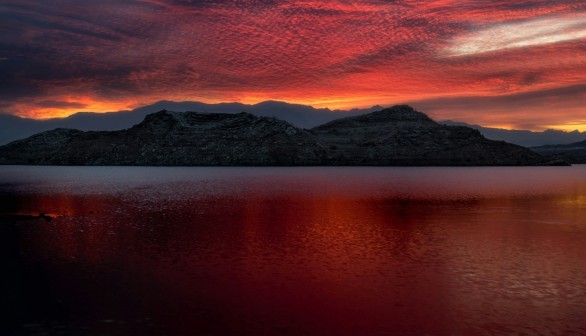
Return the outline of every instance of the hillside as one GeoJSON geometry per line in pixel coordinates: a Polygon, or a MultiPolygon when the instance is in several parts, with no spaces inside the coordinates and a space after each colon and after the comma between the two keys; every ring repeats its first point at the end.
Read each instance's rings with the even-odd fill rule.
{"type": "Polygon", "coordinates": [[[477,131],[466,127],[440,125],[422,113],[402,105],[358,116],[338,119],[309,130],[301,129],[281,120],[244,113],[233,114],[160,111],[149,115],[140,123],[126,130],[114,131],[83,131],[68,129],[57,129],[41,133],[0,147],[0,164],[91,165],[256,165],[260,166],[283,165],[389,165],[422,166],[455,165],[460,166],[489,165],[543,165],[549,163],[542,156],[522,147],[498,141],[487,140],[477,131]]]}

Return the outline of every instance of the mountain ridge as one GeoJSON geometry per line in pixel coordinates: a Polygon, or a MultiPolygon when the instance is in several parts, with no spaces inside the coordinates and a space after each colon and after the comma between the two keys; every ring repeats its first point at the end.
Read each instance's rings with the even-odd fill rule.
{"type": "Polygon", "coordinates": [[[23,118],[6,114],[0,114],[0,145],[16,140],[21,139],[40,132],[56,128],[73,128],[88,131],[111,131],[129,128],[143,120],[146,115],[165,109],[181,112],[194,111],[217,113],[230,113],[249,112],[259,116],[276,117],[283,119],[302,128],[310,128],[337,118],[342,114],[346,116],[366,113],[374,111],[375,107],[363,109],[341,110],[319,109],[304,105],[275,101],[267,101],[251,105],[239,103],[226,103],[210,104],[190,101],[178,102],[162,100],[155,103],[131,110],[101,113],[93,112],[78,112],[64,118],[54,118],[42,120],[23,118]]]}
{"type": "Polygon", "coordinates": [[[446,125],[455,126],[464,126],[479,130],[485,137],[494,140],[500,140],[520,145],[526,147],[534,147],[553,144],[568,144],[586,139],[586,132],[582,132],[575,130],[570,132],[561,130],[547,129],[543,131],[537,131],[510,129],[495,128],[455,121],[447,120],[439,121],[439,122],[446,125]]]}
{"type": "MultiPolygon", "coordinates": [[[[250,105],[239,103],[227,103],[209,104],[191,101],[175,102],[167,100],[162,100],[155,103],[134,109],[115,112],[98,113],[94,112],[78,112],[67,117],[42,120],[23,118],[6,114],[0,114],[0,145],[6,144],[12,141],[25,138],[36,133],[57,128],[73,128],[88,131],[111,131],[129,128],[143,120],[146,115],[165,109],[179,112],[194,111],[217,113],[231,113],[248,112],[259,116],[274,117],[285,120],[298,127],[309,129],[342,117],[361,115],[383,109],[379,104],[369,108],[344,110],[332,110],[325,108],[317,108],[300,104],[292,104],[280,101],[267,101],[250,105]]],[[[493,140],[501,140],[527,147],[531,147],[552,144],[567,144],[586,139],[586,132],[549,130],[538,132],[523,130],[510,130],[486,127],[455,121],[444,120],[439,122],[447,125],[458,126],[466,126],[477,129],[486,137],[493,140]]]]}
{"type": "Polygon", "coordinates": [[[533,147],[530,149],[540,154],[553,160],[563,160],[570,163],[575,164],[586,164],[586,140],[576,142],[569,144],[547,145],[543,146],[533,147]]]}
{"type": "Polygon", "coordinates": [[[486,139],[476,130],[459,126],[446,126],[437,123],[424,114],[406,105],[401,105],[357,116],[338,119],[308,130],[296,127],[286,121],[268,117],[261,117],[248,113],[210,113],[161,111],[147,115],[143,121],[126,130],[112,131],[82,131],[62,128],[38,134],[26,139],[13,142],[0,148],[0,164],[90,165],[183,165],[187,166],[208,165],[245,165],[249,166],[310,165],[386,165],[423,166],[454,165],[463,166],[486,165],[539,165],[550,164],[542,156],[520,146],[486,139]]]}

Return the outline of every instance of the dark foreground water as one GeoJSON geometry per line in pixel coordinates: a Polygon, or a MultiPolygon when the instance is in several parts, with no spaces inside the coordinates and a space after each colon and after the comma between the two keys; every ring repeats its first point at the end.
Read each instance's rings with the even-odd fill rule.
{"type": "Polygon", "coordinates": [[[190,168],[30,167],[0,166],[0,232],[2,335],[398,335],[557,335],[586,334],[586,166],[523,168],[190,168]],[[42,212],[51,218],[30,218],[42,212]]]}

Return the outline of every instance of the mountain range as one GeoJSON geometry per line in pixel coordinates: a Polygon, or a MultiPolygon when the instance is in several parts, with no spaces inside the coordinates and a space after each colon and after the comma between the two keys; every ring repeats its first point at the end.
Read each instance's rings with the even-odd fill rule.
{"type": "Polygon", "coordinates": [[[577,130],[569,132],[560,130],[548,129],[544,131],[514,130],[486,127],[473,124],[469,124],[464,122],[456,122],[447,120],[449,121],[441,121],[442,124],[456,126],[464,126],[479,130],[483,135],[489,139],[496,140],[500,140],[526,147],[534,147],[555,144],[567,144],[580,141],[586,139],[586,132],[581,132],[577,130]]]}
{"type": "Polygon", "coordinates": [[[209,113],[161,111],[147,115],[143,121],[128,129],[116,131],[85,131],[61,128],[37,134],[23,140],[15,141],[0,148],[0,164],[73,165],[105,165],[228,166],[232,165],[261,166],[286,166],[309,165],[332,166],[370,165],[421,166],[501,166],[565,164],[564,162],[553,162],[526,148],[501,141],[488,140],[477,130],[462,126],[448,126],[437,123],[424,114],[406,105],[400,105],[369,113],[337,119],[310,129],[296,127],[286,121],[269,117],[261,117],[248,113],[209,113]]]}
{"type": "Polygon", "coordinates": [[[575,164],[586,164],[586,141],[582,141],[563,145],[550,145],[534,147],[530,148],[534,151],[540,154],[553,160],[563,160],[570,163],[575,164]]]}
{"type": "MultiPolygon", "coordinates": [[[[355,116],[381,110],[382,106],[375,106],[364,109],[340,110],[320,109],[311,106],[274,101],[267,101],[252,105],[232,103],[209,104],[198,102],[183,102],[162,101],[132,110],[106,113],[80,112],[65,118],[57,118],[42,120],[23,118],[5,114],[0,114],[0,146],[15,140],[22,139],[37,133],[58,128],[70,128],[85,131],[110,131],[126,129],[142,121],[148,114],[162,110],[167,110],[180,112],[193,111],[215,113],[232,113],[247,112],[262,117],[275,117],[288,122],[299,128],[309,129],[326,123],[338,118],[355,116]]],[[[548,130],[541,132],[536,132],[525,130],[510,130],[484,127],[461,122],[445,121],[439,121],[443,124],[455,126],[465,126],[479,130],[481,134],[489,139],[505,141],[527,147],[539,146],[553,144],[568,144],[586,139],[586,132],[568,132],[556,130],[548,130]]]]}

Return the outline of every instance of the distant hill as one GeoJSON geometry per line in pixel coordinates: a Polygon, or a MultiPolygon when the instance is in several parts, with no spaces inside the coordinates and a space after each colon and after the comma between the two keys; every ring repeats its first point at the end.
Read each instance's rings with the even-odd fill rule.
{"type": "Polygon", "coordinates": [[[554,144],[567,144],[586,139],[586,132],[573,131],[569,132],[558,130],[554,130],[550,129],[540,132],[525,130],[512,130],[496,128],[485,127],[477,125],[451,121],[440,121],[440,123],[447,125],[460,126],[464,126],[479,130],[487,139],[504,141],[527,147],[533,147],[554,144]]]}
{"type": "Polygon", "coordinates": [[[261,166],[298,165],[315,165],[334,166],[360,165],[443,166],[544,165],[550,163],[541,156],[523,147],[499,141],[487,140],[476,130],[461,126],[447,126],[436,123],[424,114],[402,105],[362,115],[337,119],[309,130],[296,127],[287,122],[274,118],[260,117],[247,113],[228,114],[221,113],[171,112],[164,110],[146,116],[142,122],[126,130],[114,131],[84,131],[61,128],[44,132],[0,147],[0,164],[85,165],[166,165],[170,166],[227,165],[261,166]]]}
{"type": "MultiPolygon", "coordinates": [[[[288,122],[297,127],[308,129],[324,124],[337,118],[360,115],[380,110],[384,107],[379,106],[363,109],[341,110],[317,109],[310,106],[274,101],[267,101],[252,105],[237,103],[229,103],[209,104],[198,102],[183,102],[162,101],[129,111],[110,112],[106,113],[80,112],[65,118],[57,118],[45,120],[26,119],[0,113],[0,145],[6,144],[12,141],[25,138],[37,133],[58,128],[71,128],[86,131],[110,131],[126,129],[142,121],[148,114],[162,110],[182,112],[190,111],[212,113],[231,113],[247,112],[257,116],[278,118],[288,122]]],[[[566,144],[578,141],[586,138],[586,132],[568,132],[553,130],[549,130],[542,132],[535,132],[524,130],[509,130],[472,125],[461,122],[441,121],[444,125],[465,126],[479,130],[486,137],[493,140],[501,140],[527,147],[539,146],[550,144],[566,144]]]]}
{"type": "Polygon", "coordinates": [[[586,164],[586,140],[577,142],[563,145],[549,145],[530,148],[534,151],[553,160],[557,159],[564,160],[570,163],[577,164],[586,164]]]}

